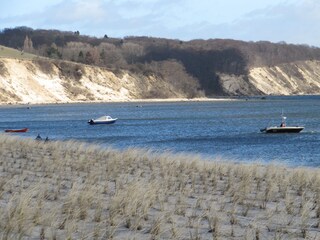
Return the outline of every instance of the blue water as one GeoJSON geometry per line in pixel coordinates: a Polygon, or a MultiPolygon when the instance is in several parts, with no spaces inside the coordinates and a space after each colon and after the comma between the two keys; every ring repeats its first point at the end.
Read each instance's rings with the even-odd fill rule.
{"type": "Polygon", "coordinates": [[[303,166],[320,167],[320,96],[302,96],[298,97],[276,97],[241,99],[233,101],[202,102],[148,103],[117,103],[45,105],[33,106],[29,109],[25,106],[0,106],[0,131],[9,128],[20,128],[27,127],[31,130],[26,133],[15,133],[14,135],[35,138],[38,133],[44,138],[48,136],[50,139],[63,140],[74,139],[82,141],[99,143],[103,145],[121,149],[129,147],[150,148],[162,151],[185,152],[199,154],[212,158],[219,157],[227,160],[248,162],[257,161],[264,163],[274,162],[281,163],[291,166],[303,166]],[[287,118],[287,125],[301,125],[306,128],[299,134],[263,134],[258,130],[269,125],[280,125],[282,109],[287,118]],[[87,119],[96,118],[104,115],[110,115],[119,119],[114,125],[87,125],[87,119]]]}

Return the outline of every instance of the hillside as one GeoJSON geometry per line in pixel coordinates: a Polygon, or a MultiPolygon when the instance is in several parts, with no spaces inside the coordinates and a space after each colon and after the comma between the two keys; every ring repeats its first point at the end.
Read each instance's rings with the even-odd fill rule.
{"type": "MultiPolygon", "coordinates": [[[[183,89],[197,89],[197,82],[187,81],[184,86],[177,86],[167,81],[150,76],[150,77],[139,76],[125,71],[113,72],[104,68],[63,61],[55,61],[43,59],[28,60],[0,58],[0,103],[57,103],[76,102],[99,101],[123,101],[135,99],[158,98],[190,98],[190,91],[183,91],[183,89]]],[[[195,92],[192,97],[199,97],[204,96],[199,92],[195,92]]],[[[186,80],[189,77],[185,76],[186,80]]]]}
{"type": "MultiPolygon", "coordinates": [[[[133,74],[129,72],[123,71],[116,74],[108,69],[69,62],[45,60],[23,60],[4,58],[0,58],[0,103],[54,103],[100,101],[126,101],[134,99],[161,98],[178,98],[205,97],[201,91],[194,92],[193,97],[188,93],[189,89],[197,89],[198,83],[190,80],[185,86],[176,86],[166,78],[148,77],[133,74]]],[[[227,95],[270,95],[315,94],[320,94],[320,61],[305,61],[292,64],[284,64],[273,67],[263,67],[251,68],[248,75],[237,76],[229,74],[221,73],[219,75],[222,91],[227,95]]]]}
{"type": "Polygon", "coordinates": [[[269,67],[253,67],[249,69],[248,75],[237,76],[235,75],[230,75],[221,73],[219,76],[223,91],[228,95],[295,95],[316,95],[320,94],[320,61],[297,61],[299,62],[285,63],[269,67]]]}
{"type": "Polygon", "coordinates": [[[38,56],[33,54],[32,54],[19,50],[11,48],[10,48],[3,46],[0,45],[0,57],[5,58],[13,58],[22,59],[26,59],[30,60],[38,56]]]}
{"type": "Polygon", "coordinates": [[[166,98],[186,98],[227,96],[320,94],[320,48],[310,46],[281,43],[272,43],[264,41],[256,42],[248,42],[224,39],[196,40],[186,42],[178,40],[144,37],[128,37],[121,39],[107,37],[99,38],[82,35],[78,32],[64,32],[56,30],[35,30],[25,27],[0,30],[0,45],[0,102],[62,102],[85,101],[115,101],[135,99],[166,98]]]}

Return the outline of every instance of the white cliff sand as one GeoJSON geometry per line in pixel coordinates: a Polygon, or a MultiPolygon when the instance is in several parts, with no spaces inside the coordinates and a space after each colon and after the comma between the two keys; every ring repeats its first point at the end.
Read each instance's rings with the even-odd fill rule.
{"type": "MultiPolygon", "coordinates": [[[[153,89],[159,92],[167,92],[170,97],[164,101],[181,101],[190,100],[180,90],[175,88],[169,83],[157,78],[153,76],[147,77],[136,76],[126,72],[116,75],[108,69],[72,63],[67,63],[71,66],[81,66],[81,75],[78,79],[73,77],[68,76],[52,62],[48,61],[50,65],[51,69],[49,73],[45,73],[39,66],[30,60],[23,60],[4,58],[0,58],[0,63],[3,65],[0,73],[0,104],[17,103],[21,104],[60,103],[87,102],[104,102],[127,101],[135,101],[143,99],[145,93],[153,89]]],[[[258,67],[249,69],[249,75],[233,75],[222,73],[218,73],[222,87],[227,94],[234,95],[277,95],[320,94],[320,61],[306,61],[301,62],[290,63],[272,67],[258,67]]],[[[196,101],[205,100],[214,100],[205,98],[197,98],[196,101]]],[[[148,98],[147,101],[155,101],[148,98]]]]}

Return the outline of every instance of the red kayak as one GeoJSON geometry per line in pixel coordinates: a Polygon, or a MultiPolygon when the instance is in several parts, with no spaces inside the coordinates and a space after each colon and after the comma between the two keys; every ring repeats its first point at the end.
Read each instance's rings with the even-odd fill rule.
{"type": "Polygon", "coordinates": [[[28,128],[25,128],[21,129],[6,129],[5,132],[27,132],[28,130],[28,128]]]}

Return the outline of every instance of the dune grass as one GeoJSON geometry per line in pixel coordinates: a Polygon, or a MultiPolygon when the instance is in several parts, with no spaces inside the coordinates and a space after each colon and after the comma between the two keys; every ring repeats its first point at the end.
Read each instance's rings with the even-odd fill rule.
{"type": "Polygon", "coordinates": [[[273,165],[239,164],[217,161],[205,161],[196,156],[165,153],[158,153],[148,150],[129,149],[120,151],[77,142],[39,142],[29,139],[23,139],[0,134],[0,239],[256,239],[320,239],[320,169],[289,168],[273,165]]]}
{"type": "Polygon", "coordinates": [[[0,45],[0,58],[11,58],[22,59],[26,59],[31,60],[38,57],[37,55],[32,54],[24,52],[23,51],[11,48],[10,48],[0,45]]]}

